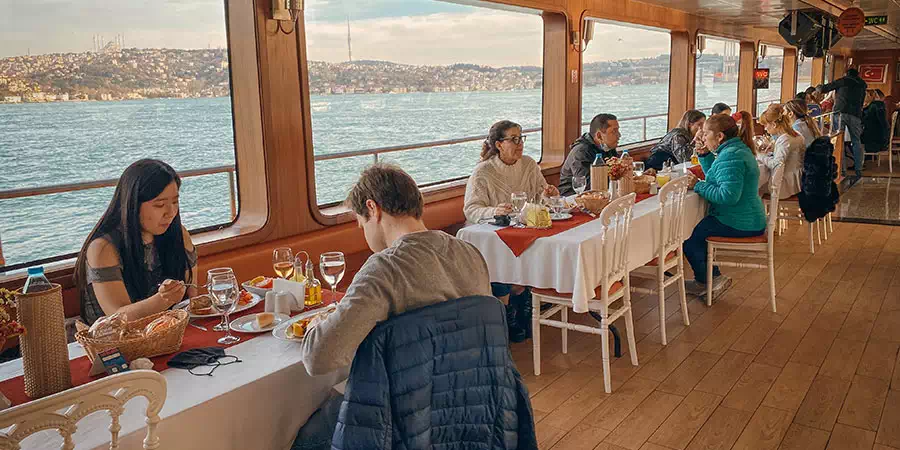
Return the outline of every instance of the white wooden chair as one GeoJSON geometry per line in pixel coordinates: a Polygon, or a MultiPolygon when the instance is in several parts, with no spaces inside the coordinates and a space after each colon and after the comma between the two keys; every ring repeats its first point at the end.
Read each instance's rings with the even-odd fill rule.
{"type": "MultiPolygon", "coordinates": [[[[778,187],[775,183],[770,183],[769,205],[766,232],[760,236],[741,238],[719,237],[708,237],[706,241],[708,246],[707,273],[710,278],[706,284],[707,288],[706,302],[708,307],[712,305],[712,287],[714,283],[710,282],[713,272],[713,265],[743,268],[768,269],[769,273],[770,300],[772,312],[776,312],[775,282],[774,271],[774,230],[778,226],[779,210],[778,187]],[[765,262],[759,263],[747,262],[748,259],[761,259],[765,262]],[[721,257],[730,258],[722,261],[721,257]]],[[[784,169],[779,168],[775,171],[784,169]]]]}
{"type": "MultiPolygon", "coordinates": [[[[810,251],[811,255],[815,253],[816,241],[820,246],[822,242],[822,234],[821,223],[824,219],[819,219],[814,222],[805,221],[801,207],[800,209],[798,194],[793,196],[779,200],[778,229],[778,235],[781,236],[783,232],[787,227],[787,221],[796,221],[806,224],[810,251]]],[[[769,181],[770,186],[776,186],[780,191],[783,178],[783,171],[778,168],[769,181]]],[[[764,201],[769,201],[769,193],[763,196],[764,201]]],[[[827,219],[826,224],[825,239],[827,240],[828,227],[827,229],[827,219]]],[[[793,174],[792,176],[799,178],[799,174],[793,174]]],[[[798,185],[801,182],[797,180],[798,185]]]]}
{"type": "Polygon", "coordinates": [[[551,289],[532,289],[533,318],[532,316],[534,372],[536,376],[541,374],[540,355],[540,325],[546,325],[562,329],[562,352],[567,354],[567,330],[601,335],[602,344],[602,359],[605,392],[610,393],[611,389],[608,325],[621,317],[625,318],[627,337],[632,364],[638,366],[630,297],[630,281],[628,267],[628,249],[635,194],[631,193],[611,202],[600,214],[599,219],[602,224],[600,262],[598,266],[601,271],[600,286],[595,289],[593,299],[589,301],[588,307],[590,311],[598,312],[601,318],[599,327],[568,323],[568,309],[574,307],[571,294],[561,293],[551,289]],[[614,310],[610,309],[611,303],[622,300],[622,306],[614,310]],[[555,305],[541,313],[541,302],[555,305]],[[561,313],[561,320],[549,319],[557,313],[561,313]]]}
{"type": "Polygon", "coordinates": [[[689,183],[689,177],[681,177],[668,182],[659,192],[660,209],[659,234],[660,244],[657,251],[657,256],[645,266],[632,272],[632,276],[652,278],[657,282],[656,289],[633,287],[634,292],[657,294],[659,302],[660,334],[662,345],[667,345],[665,299],[666,299],[665,288],[675,284],[679,294],[682,315],[685,326],[690,325],[686,299],[683,265],[683,252],[682,247],[683,239],[684,205],[689,183]],[[666,272],[672,273],[667,277],[666,272]]]}
{"type": "Polygon", "coordinates": [[[143,442],[143,449],[147,450],[160,448],[160,441],[155,431],[160,420],[159,413],[166,399],[167,388],[165,377],[152,370],[134,370],[106,377],[102,379],[8,409],[0,413],[0,430],[7,430],[0,433],[0,450],[18,450],[20,442],[27,437],[40,431],[51,429],[57,430],[63,438],[62,450],[71,450],[75,448],[73,437],[79,421],[89,414],[100,411],[108,411],[111,418],[109,430],[111,434],[110,450],[119,449],[119,418],[124,411],[126,403],[133,398],[140,396],[147,398],[148,404],[146,411],[147,434],[143,442]]]}

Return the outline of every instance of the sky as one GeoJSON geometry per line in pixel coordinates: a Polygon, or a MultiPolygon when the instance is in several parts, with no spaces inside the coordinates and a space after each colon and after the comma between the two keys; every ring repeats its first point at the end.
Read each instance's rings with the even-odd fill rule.
{"type": "MultiPolygon", "coordinates": [[[[305,0],[305,11],[309,56],[311,60],[338,62],[347,61],[347,20],[349,16],[354,59],[386,60],[400,63],[423,65],[443,65],[463,62],[493,66],[542,65],[542,20],[536,11],[527,12],[492,9],[434,0],[305,0]]],[[[92,50],[94,34],[101,34],[108,43],[118,34],[124,34],[126,47],[155,48],[213,48],[226,46],[223,0],[0,0],[0,57],[61,52],[80,52],[92,50]]],[[[585,62],[656,56],[669,51],[669,36],[665,33],[598,23],[593,41],[585,54],[585,62]]]]}

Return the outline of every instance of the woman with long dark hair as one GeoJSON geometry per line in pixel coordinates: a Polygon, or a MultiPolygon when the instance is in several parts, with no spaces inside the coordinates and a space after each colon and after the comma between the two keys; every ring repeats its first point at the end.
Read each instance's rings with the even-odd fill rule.
{"type": "Polygon", "coordinates": [[[196,279],[197,255],[189,234],[182,224],[179,211],[180,178],[171,166],[159,160],[143,159],[130,165],[121,175],[109,206],[86,240],[79,254],[75,269],[76,282],[81,298],[81,316],[89,325],[102,316],[120,312],[127,313],[129,320],[139,319],[170,308],[187,296],[196,295],[196,288],[184,285],[196,279]]]}
{"type": "Polygon", "coordinates": [[[650,156],[645,163],[645,168],[657,171],[661,170],[666,162],[678,164],[690,161],[694,148],[694,140],[702,129],[706,119],[706,115],[698,110],[688,110],[683,115],[678,125],[665,135],[653,148],[650,156]]]}

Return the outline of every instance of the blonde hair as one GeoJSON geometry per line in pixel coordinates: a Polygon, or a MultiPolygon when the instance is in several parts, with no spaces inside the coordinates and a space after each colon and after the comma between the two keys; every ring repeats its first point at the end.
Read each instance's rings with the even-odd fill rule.
{"type": "Polygon", "coordinates": [[[772,124],[781,132],[790,136],[799,136],[799,134],[794,130],[783,106],[779,104],[771,104],[760,117],[760,123],[764,125],[772,124]]]}
{"type": "Polygon", "coordinates": [[[805,122],[815,138],[821,137],[821,132],[816,122],[808,113],[808,107],[806,103],[800,100],[792,100],[784,105],[786,111],[791,113],[797,119],[805,122]]]}

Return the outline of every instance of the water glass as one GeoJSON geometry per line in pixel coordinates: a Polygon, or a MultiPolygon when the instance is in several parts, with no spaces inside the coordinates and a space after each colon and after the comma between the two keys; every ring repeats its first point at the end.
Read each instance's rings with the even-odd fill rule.
{"type": "Polygon", "coordinates": [[[644,163],[642,162],[633,162],[633,168],[635,176],[639,177],[643,175],[644,171],[644,163]]]}
{"type": "Polygon", "coordinates": [[[289,279],[293,276],[294,268],[294,257],[292,251],[289,247],[283,247],[277,248],[273,251],[273,267],[275,272],[280,278],[289,279]]]}
{"type": "Polygon", "coordinates": [[[563,206],[563,199],[559,196],[554,196],[549,198],[549,205],[551,212],[554,216],[558,216],[562,212],[563,206]]]}
{"type": "Polygon", "coordinates": [[[511,195],[511,201],[514,214],[514,218],[517,225],[519,222],[519,217],[522,211],[523,211],[528,199],[527,192],[513,192],[511,195]]]}
{"type": "Polygon", "coordinates": [[[580,195],[585,191],[587,184],[586,180],[586,176],[574,176],[573,179],[573,189],[576,193],[580,195]]]}
{"type": "MultiPolygon", "coordinates": [[[[218,275],[229,275],[234,276],[233,269],[225,267],[223,268],[217,268],[209,269],[207,273],[207,283],[204,287],[207,289],[211,296],[212,292],[211,290],[212,282],[213,278],[218,275]]],[[[213,331],[226,331],[228,328],[228,324],[223,316],[221,321],[213,327],[213,331]]]]}
{"type": "MultiPolygon", "coordinates": [[[[233,274],[219,274],[213,276],[210,285],[210,295],[213,307],[218,311],[224,314],[224,320],[227,325],[230,321],[230,314],[237,304],[240,288],[233,274]]],[[[230,327],[226,326],[225,330],[226,335],[216,341],[226,346],[241,341],[239,337],[231,335],[230,327]]]]}
{"type": "Polygon", "coordinates": [[[320,257],[320,271],[324,280],[330,285],[331,290],[332,302],[335,298],[335,289],[343,277],[345,272],[345,260],[343,252],[328,252],[322,254],[320,257]]]}

